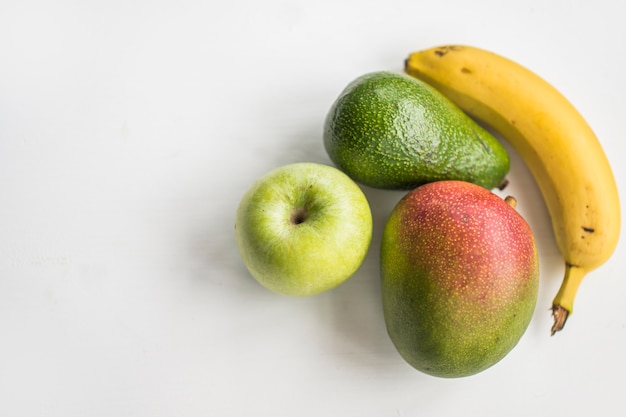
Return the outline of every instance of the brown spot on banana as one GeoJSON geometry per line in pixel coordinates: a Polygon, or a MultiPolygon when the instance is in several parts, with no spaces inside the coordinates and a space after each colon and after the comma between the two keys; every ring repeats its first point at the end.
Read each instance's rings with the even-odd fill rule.
{"type": "Polygon", "coordinates": [[[445,56],[448,52],[461,49],[462,48],[457,46],[451,45],[446,45],[448,46],[443,46],[438,48],[434,50],[435,55],[439,57],[441,57],[445,56]]]}

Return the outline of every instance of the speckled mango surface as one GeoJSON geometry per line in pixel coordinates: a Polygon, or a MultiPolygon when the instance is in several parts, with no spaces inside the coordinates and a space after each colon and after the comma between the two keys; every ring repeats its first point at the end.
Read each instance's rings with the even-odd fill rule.
{"type": "Polygon", "coordinates": [[[384,230],[381,247],[381,273],[384,316],[388,332],[397,350],[407,362],[420,371],[440,377],[463,377],[481,372],[504,358],[519,341],[529,324],[537,301],[539,273],[538,258],[533,235],[528,225],[515,209],[498,196],[481,187],[463,181],[441,181],[424,185],[407,194],[392,211],[384,230]]]}

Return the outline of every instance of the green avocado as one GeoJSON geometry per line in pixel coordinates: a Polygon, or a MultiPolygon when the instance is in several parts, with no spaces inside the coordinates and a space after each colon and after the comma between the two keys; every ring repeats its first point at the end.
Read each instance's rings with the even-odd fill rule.
{"type": "Polygon", "coordinates": [[[363,75],[349,84],[332,105],[325,120],[323,138],[326,151],[334,164],[357,182],[371,187],[384,189],[409,190],[426,183],[441,180],[463,180],[490,189],[500,186],[509,170],[509,157],[506,150],[497,139],[431,86],[420,80],[398,73],[380,71],[363,75]]]}

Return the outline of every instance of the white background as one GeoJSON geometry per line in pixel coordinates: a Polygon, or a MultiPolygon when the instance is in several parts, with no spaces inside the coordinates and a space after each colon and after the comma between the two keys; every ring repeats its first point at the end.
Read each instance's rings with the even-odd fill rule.
{"type": "Polygon", "coordinates": [[[4,0],[0,2],[0,415],[8,417],[343,416],[560,416],[619,415],[624,409],[626,326],[624,307],[626,263],[623,240],[614,257],[584,281],[565,330],[550,338],[550,305],[562,278],[563,265],[553,240],[548,217],[533,180],[513,150],[508,194],[514,194],[537,239],[542,273],[538,305],[531,326],[515,349],[501,362],[481,374],[461,379],[439,379],[417,372],[399,357],[385,331],[380,302],[378,253],[381,231],[388,213],[403,193],[365,189],[374,213],[375,231],[369,257],[356,275],[339,288],[313,298],[295,299],[272,294],[256,283],[242,265],[234,242],[233,221],[239,199],[254,179],[276,167],[298,161],[330,163],[320,139],[323,119],[333,100],[351,79],[373,70],[401,71],[404,59],[410,51],[448,43],[466,43],[495,51],[523,63],[557,86],[580,110],[597,133],[611,161],[623,196],[626,179],[623,142],[626,135],[626,91],[623,7],[619,1],[474,0],[298,1],[22,1],[4,0]]]}

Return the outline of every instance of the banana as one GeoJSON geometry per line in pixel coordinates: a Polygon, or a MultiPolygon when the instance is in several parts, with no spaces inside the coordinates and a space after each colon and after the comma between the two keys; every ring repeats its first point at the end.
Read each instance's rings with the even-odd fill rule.
{"type": "Polygon", "coordinates": [[[607,158],[596,136],[586,121],[571,103],[553,86],[526,68],[504,57],[482,49],[468,46],[442,46],[412,53],[405,62],[405,72],[435,87],[471,116],[491,127],[513,146],[529,168],[546,203],[557,245],[565,262],[564,279],[552,305],[553,324],[551,334],[561,330],[573,310],[574,299],[584,276],[610,259],[617,245],[620,229],[620,210],[617,186],[607,158]]]}

